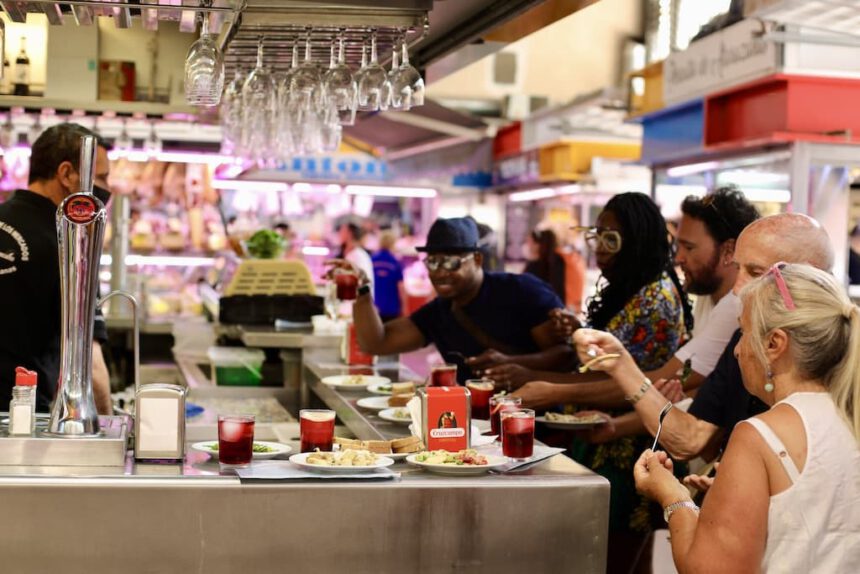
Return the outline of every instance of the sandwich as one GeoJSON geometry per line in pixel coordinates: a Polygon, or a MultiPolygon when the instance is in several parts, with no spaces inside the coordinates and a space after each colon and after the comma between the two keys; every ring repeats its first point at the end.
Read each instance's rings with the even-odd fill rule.
{"type": "Polygon", "coordinates": [[[391,440],[391,448],[394,453],[408,453],[419,452],[423,450],[424,446],[420,438],[415,436],[414,436],[391,440]]]}
{"type": "Polygon", "coordinates": [[[388,402],[389,407],[403,407],[413,398],[414,394],[397,394],[389,397],[388,402]]]}
{"type": "Polygon", "coordinates": [[[367,441],[362,441],[365,449],[373,453],[380,454],[388,454],[392,452],[390,441],[384,440],[369,440],[367,441]]]}
{"type": "Polygon", "coordinates": [[[391,384],[391,389],[392,395],[410,395],[414,394],[415,390],[415,384],[412,382],[396,382],[391,384]]]}

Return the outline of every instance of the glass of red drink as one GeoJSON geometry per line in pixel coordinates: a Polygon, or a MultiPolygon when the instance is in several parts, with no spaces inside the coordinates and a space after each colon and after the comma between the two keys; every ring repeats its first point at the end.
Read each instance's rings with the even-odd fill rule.
{"type": "Polygon", "coordinates": [[[335,412],[331,410],[319,409],[304,409],[300,411],[300,450],[302,453],[309,452],[313,452],[318,449],[323,452],[328,452],[332,451],[335,421],[335,412]]]}
{"type": "Polygon", "coordinates": [[[502,441],[502,449],[504,456],[520,460],[524,460],[529,458],[533,455],[535,423],[535,411],[530,409],[519,409],[501,413],[502,441]]]}
{"type": "Polygon", "coordinates": [[[473,419],[489,420],[490,416],[489,403],[489,399],[493,396],[495,385],[494,381],[487,379],[470,379],[466,381],[466,387],[470,390],[471,396],[471,415],[473,419]]]}
{"type": "Polygon", "coordinates": [[[520,409],[522,404],[522,399],[519,397],[513,397],[509,395],[499,395],[490,397],[489,402],[491,429],[491,434],[501,438],[501,430],[500,417],[501,413],[520,409]]]}
{"type": "Polygon", "coordinates": [[[358,277],[353,271],[341,269],[337,269],[334,274],[334,278],[336,286],[336,298],[341,301],[355,300],[357,296],[358,277]]]}
{"type": "Polygon", "coordinates": [[[218,422],[219,461],[222,467],[229,468],[243,468],[249,466],[252,460],[255,419],[254,415],[219,415],[218,422]]]}
{"type": "Polygon", "coordinates": [[[457,364],[443,364],[433,366],[431,370],[430,380],[428,386],[457,386],[457,364]]]}

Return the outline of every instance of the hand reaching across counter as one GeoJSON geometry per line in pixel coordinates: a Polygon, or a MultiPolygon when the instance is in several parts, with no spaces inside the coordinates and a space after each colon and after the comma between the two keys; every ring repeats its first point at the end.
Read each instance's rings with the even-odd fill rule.
{"type": "Polygon", "coordinates": [[[574,335],[574,341],[577,353],[581,362],[592,370],[598,370],[610,373],[620,365],[626,362],[632,363],[632,358],[618,339],[609,333],[592,329],[579,328],[574,335]],[[595,360],[606,355],[606,360],[595,360]],[[611,359],[608,355],[615,355],[611,359]]]}
{"type": "Polygon", "coordinates": [[[557,397],[556,392],[559,386],[553,383],[542,381],[533,381],[525,384],[514,392],[513,396],[522,398],[522,406],[525,408],[537,409],[548,408],[556,405],[560,402],[557,397]]]}
{"type": "Polygon", "coordinates": [[[494,349],[488,349],[478,355],[465,358],[465,363],[478,375],[490,367],[494,367],[511,362],[511,357],[501,352],[494,349]]]}
{"type": "Polygon", "coordinates": [[[514,363],[506,363],[489,368],[482,371],[481,376],[491,379],[496,382],[496,389],[509,391],[519,388],[527,382],[534,379],[533,372],[525,367],[514,363]]]}
{"type": "Polygon", "coordinates": [[[661,378],[654,382],[654,388],[662,394],[665,398],[673,403],[676,403],[686,398],[686,395],[683,390],[680,380],[675,378],[669,379],[661,378]]]}
{"type": "Polygon", "coordinates": [[[549,316],[552,321],[553,332],[558,338],[565,341],[569,341],[574,332],[582,326],[576,315],[566,309],[556,308],[549,311],[549,316]]]}

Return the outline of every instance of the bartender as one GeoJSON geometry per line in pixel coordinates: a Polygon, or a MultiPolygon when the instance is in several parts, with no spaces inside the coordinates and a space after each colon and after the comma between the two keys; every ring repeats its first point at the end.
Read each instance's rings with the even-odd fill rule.
{"type": "MultiPolygon", "coordinates": [[[[37,410],[47,413],[56,391],[60,368],[61,303],[56,215],[59,204],[69,195],[80,191],[80,148],[82,136],[96,136],[93,132],[77,124],[63,123],[45,130],[32,146],[27,189],[16,190],[6,202],[0,204],[0,318],[0,410],[7,410],[10,401],[17,366],[23,366],[38,373],[37,410]]],[[[105,320],[97,309],[94,328],[92,381],[96,406],[100,414],[110,414],[112,410],[109,378],[101,347],[107,337],[105,320]]],[[[110,195],[107,181],[110,167],[105,145],[99,138],[95,164],[94,194],[106,205],[110,195]]]]}

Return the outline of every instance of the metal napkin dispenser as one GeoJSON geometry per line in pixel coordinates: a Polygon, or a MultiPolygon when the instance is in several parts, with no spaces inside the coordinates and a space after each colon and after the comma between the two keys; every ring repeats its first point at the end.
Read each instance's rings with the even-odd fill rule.
{"type": "Polygon", "coordinates": [[[140,386],[136,393],[135,404],[135,441],[134,450],[136,459],[183,460],[185,453],[185,416],[186,388],[180,385],[151,383],[140,386]]]}

